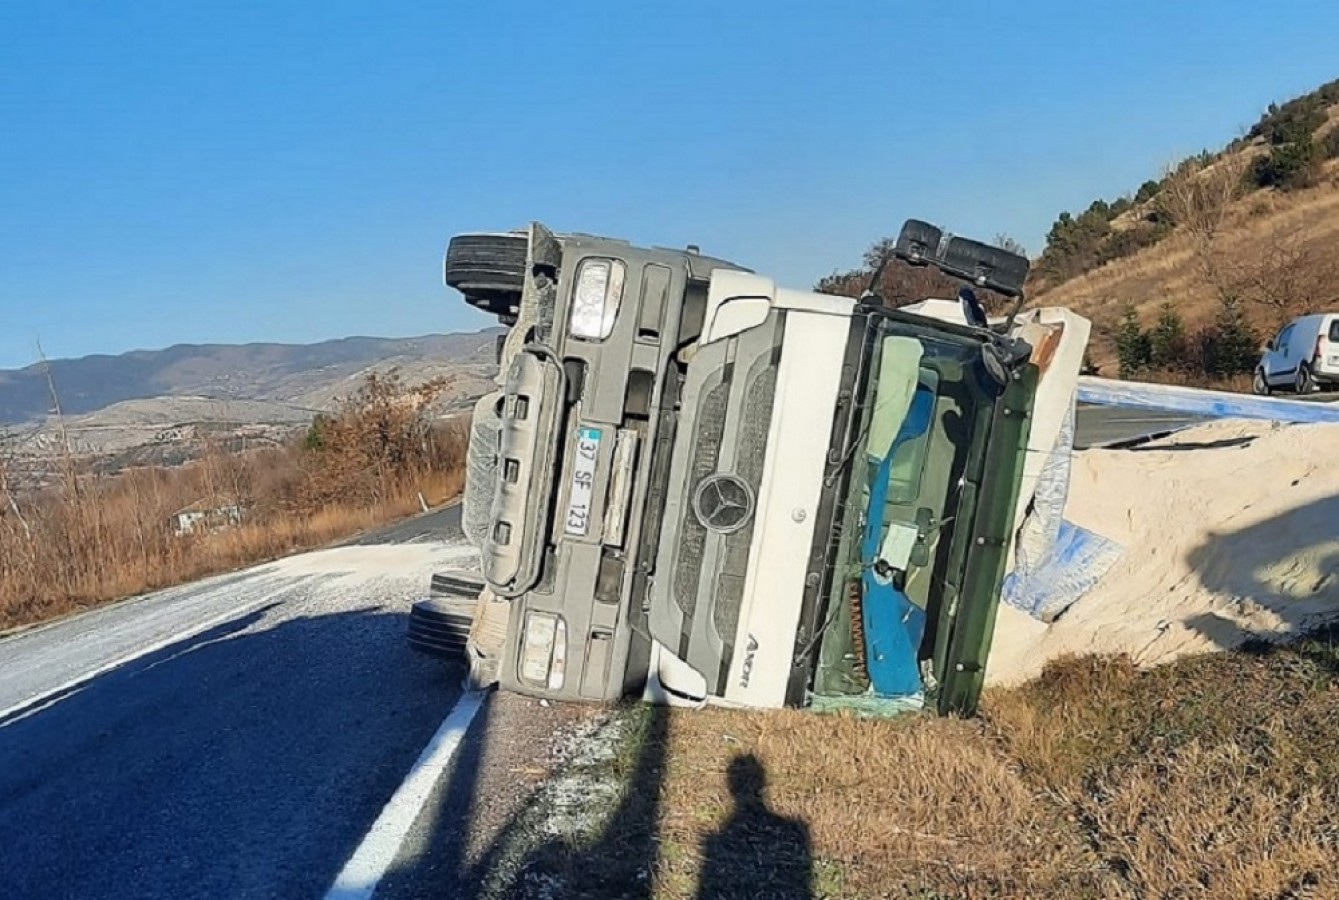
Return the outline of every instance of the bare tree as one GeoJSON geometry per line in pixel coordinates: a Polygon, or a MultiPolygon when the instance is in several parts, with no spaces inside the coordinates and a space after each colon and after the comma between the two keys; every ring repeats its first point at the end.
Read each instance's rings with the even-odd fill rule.
{"type": "Polygon", "coordinates": [[[1313,240],[1309,242],[1301,226],[1276,228],[1262,239],[1253,242],[1250,257],[1223,266],[1226,279],[1226,290],[1267,312],[1273,326],[1279,326],[1294,316],[1311,311],[1339,307],[1339,261],[1328,248],[1313,240]]]}
{"type": "Polygon", "coordinates": [[[1244,176],[1250,161],[1245,153],[1226,153],[1207,163],[1195,156],[1177,165],[1164,167],[1162,186],[1154,201],[1159,212],[1190,237],[1195,258],[1202,274],[1222,297],[1227,287],[1218,241],[1233,202],[1242,195],[1244,176]]]}

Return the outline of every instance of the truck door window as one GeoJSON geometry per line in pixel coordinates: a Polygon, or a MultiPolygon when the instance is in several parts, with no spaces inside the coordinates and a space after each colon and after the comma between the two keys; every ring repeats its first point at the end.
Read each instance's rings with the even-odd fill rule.
{"type": "MultiPolygon", "coordinates": [[[[895,449],[890,466],[887,501],[892,504],[907,504],[913,502],[920,493],[921,474],[924,469],[926,453],[929,446],[932,430],[928,425],[924,428],[914,429],[895,449]]],[[[933,411],[936,399],[935,386],[937,381],[932,370],[923,370],[917,384],[913,408],[923,406],[933,411]]]]}

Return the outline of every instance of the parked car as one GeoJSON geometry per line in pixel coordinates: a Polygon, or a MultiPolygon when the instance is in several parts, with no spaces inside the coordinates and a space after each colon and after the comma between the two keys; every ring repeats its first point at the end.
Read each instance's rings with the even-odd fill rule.
{"type": "Polygon", "coordinates": [[[1311,393],[1318,388],[1339,385],[1339,312],[1307,315],[1293,319],[1268,341],[1254,373],[1253,389],[1256,394],[1267,394],[1284,387],[1299,394],[1311,393]]]}

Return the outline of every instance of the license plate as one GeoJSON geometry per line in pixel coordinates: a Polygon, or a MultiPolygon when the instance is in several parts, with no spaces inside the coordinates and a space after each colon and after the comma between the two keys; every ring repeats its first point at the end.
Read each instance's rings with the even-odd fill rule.
{"type": "Polygon", "coordinates": [[[588,533],[592,512],[593,488],[601,434],[600,429],[581,427],[578,432],[565,521],[565,530],[568,534],[584,536],[588,533]]]}

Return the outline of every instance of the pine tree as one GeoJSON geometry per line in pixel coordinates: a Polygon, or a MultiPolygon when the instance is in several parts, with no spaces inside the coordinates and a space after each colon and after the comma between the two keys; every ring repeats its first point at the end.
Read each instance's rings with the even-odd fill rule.
{"type": "Polygon", "coordinates": [[[1120,378],[1130,378],[1149,366],[1151,359],[1151,349],[1149,337],[1141,328],[1136,310],[1131,304],[1127,304],[1115,336],[1120,378]]]}
{"type": "Polygon", "coordinates": [[[1148,338],[1151,364],[1156,368],[1175,368],[1184,365],[1186,345],[1184,323],[1169,301],[1162,304],[1157,322],[1148,338]]]}
{"type": "Polygon", "coordinates": [[[1221,377],[1229,377],[1237,374],[1250,372],[1254,369],[1259,353],[1259,337],[1247,321],[1238,299],[1232,295],[1227,295],[1222,298],[1213,323],[1219,337],[1215,362],[1218,371],[1211,373],[1221,377]]]}

